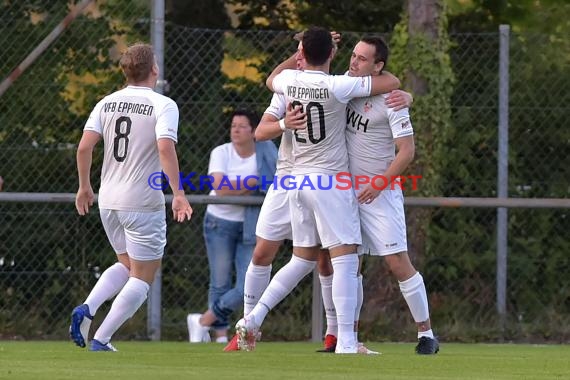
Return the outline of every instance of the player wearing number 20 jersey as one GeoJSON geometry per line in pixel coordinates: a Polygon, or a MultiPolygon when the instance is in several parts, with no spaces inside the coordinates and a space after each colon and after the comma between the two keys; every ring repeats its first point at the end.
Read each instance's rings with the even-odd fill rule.
{"type": "Polygon", "coordinates": [[[344,133],[346,126],[346,105],[351,99],[370,95],[371,87],[370,76],[357,78],[346,76],[337,76],[318,71],[307,70],[303,71],[291,70],[285,70],[274,78],[273,87],[275,92],[284,94],[288,102],[295,106],[301,105],[307,116],[307,129],[294,131],[293,148],[294,163],[293,174],[329,174],[334,175],[339,172],[348,170],[348,159],[344,133]]]}
{"type": "Polygon", "coordinates": [[[179,112],[176,103],[171,99],[155,92],[149,88],[130,85],[107,96],[98,103],[92,112],[83,130],[99,133],[103,137],[105,149],[102,169],[101,186],[99,192],[99,207],[105,209],[131,211],[157,211],[165,208],[165,200],[162,191],[154,190],[148,183],[153,173],[161,172],[161,168],[156,142],[160,138],[168,138],[176,142],[179,112]]]}
{"type": "Polygon", "coordinates": [[[250,346],[248,337],[254,336],[269,311],[293,289],[301,279],[314,269],[319,252],[318,247],[319,237],[323,248],[329,248],[334,272],[332,284],[332,296],[337,315],[338,341],[335,352],[341,354],[358,352],[353,331],[356,303],[358,259],[356,255],[356,246],[361,240],[357,205],[354,192],[337,188],[335,180],[337,172],[349,169],[345,136],[346,104],[350,99],[392,90],[384,87],[381,78],[363,77],[359,78],[334,76],[328,74],[333,53],[333,44],[329,32],[322,28],[310,28],[304,35],[299,51],[306,60],[305,72],[285,70],[293,67],[294,61],[292,57],[278,66],[265,82],[273,92],[284,94],[287,102],[294,106],[302,108],[307,116],[307,128],[297,131],[293,139],[293,172],[297,185],[289,195],[293,240],[293,258],[275,276],[250,314],[238,322],[236,326],[242,345],[250,346]],[[329,186],[314,186],[320,181],[328,181],[329,186]]]}
{"type": "Polygon", "coordinates": [[[319,245],[319,237],[324,249],[344,244],[360,244],[360,233],[357,203],[353,191],[336,189],[336,173],[348,171],[348,156],[345,138],[346,118],[346,105],[352,98],[370,95],[370,77],[333,76],[321,71],[306,70],[302,72],[294,70],[284,70],[273,79],[273,88],[275,92],[284,94],[288,102],[295,106],[301,105],[307,116],[307,128],[303,130],[296,130],[293,139],[293,151],[294,163],[292,174],[296,176],[297,187],[306,179],[316,188],[312,191],[294,190],[290,199],[294,246],[311,247],[319,245]],[[337,218],[340,214],[343,219],[341,223],[337,218]],[[330,183],[331,188],[326,190],[330,183]]]}

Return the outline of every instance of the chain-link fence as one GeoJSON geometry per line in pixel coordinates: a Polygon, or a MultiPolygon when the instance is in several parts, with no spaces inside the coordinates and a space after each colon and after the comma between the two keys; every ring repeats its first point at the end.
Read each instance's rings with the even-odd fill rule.
{"type": "MultiPolygon", "coordinates": [[[[445,340],[493,340],[497,339],[569,341],[570,283],[565,273],[570,269],[567,210],[509,210],[508,318],[505,331],[499,331],[496,309],[496,209],[408,208],[409,236],[414,242],[414,262],[424,277],[429,292],[434,329],[445,340]],[[413,222],[420,213],[429,214],[430,224],[418,232],[413,222]]],[[[77,187],[74,151],[86,119],[97,99],[124,84],[116,65],[120,50],[133,40],[150,41],[150,12],[141,1],[127,7],[121,2],[107,1],[90,7],[84,16],[79,17],[0,98],[0,172],[7,192],[74,192],[77,187]]],[[[115,260],[101,226],[96,207],[89,217],[79,218],[71,204],[0,203],[0,337],[65,338],[70,310],[84,299],[102,271],[115,260]]],[[[210,149],[229,140],[228,113],[236,107],[249,106],[263,113],[271,95],[262,82],[269,71],[297,48],[290,32],[194,29],[166,23],[164,66],[167,93],[180,107],[179,152],[182,171],[206,173],[210,149]]],[[[510,96],[509,195],[516,197],[568,197],[570,161],[566,152],[570,136],[563,122],[570,117],[569,96],[570,75],[560,52],[570,52],[569,41],[546,36],[512,34],[510,50],[510,96]]],[[[453,99],[453,129],[447,151],[448,160],[443,173],[442,196],[496,197],[499,33],[453,35],[451,57],[456,81],[453,99]]],[[[162,280],[162,339],[187,339],[185,316],[190,312],[203,311],[207,305],[208,267],[202,235],[203,205],[195,205],[192,223],[181,225],[169,222],[168,243],[164,260],[162,280]]],[[[413,340],[415,327],[395,281],[379,258],[365,262],[365,299],[361,327],[364,340],[413,340]]],[[[68,12],[65,6],[44,13],[3,2],[0,29],[0,77],[4,79],[68,12]]],[[[308,339],[311,331],[311,279],[307,279],[268,317],[263,334],[270,339],[308,339]]],[[[360,35],[343,32],[343,42],[332,71],[342,73],[347,68],[351,48],[360,35]]],[[[141,311],[118,333],[123,337],[146,338],[146,314],[141,311]]],[[[97,189],[102,152],[96,151],[92,180],[97,189]]],[[[290,247],[284,247],[274,266],[274,272],[289,260],[290,247]]],[[[422,133],[422,125],[414,125],[417,134],[422,133]]]]}

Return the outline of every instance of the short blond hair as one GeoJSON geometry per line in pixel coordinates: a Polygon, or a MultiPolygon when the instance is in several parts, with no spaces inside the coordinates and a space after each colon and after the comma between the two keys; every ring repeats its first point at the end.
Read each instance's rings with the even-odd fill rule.
{"type": "Polygon", "coordinates": [[[120,59],[120,65],[123,72],[126,77],[128,82],[133,82],[135,83],[145,81],[149,76],[155,63],[155,56],[151,45],[142,43],[137,43],[128,48],[120,59]]]}

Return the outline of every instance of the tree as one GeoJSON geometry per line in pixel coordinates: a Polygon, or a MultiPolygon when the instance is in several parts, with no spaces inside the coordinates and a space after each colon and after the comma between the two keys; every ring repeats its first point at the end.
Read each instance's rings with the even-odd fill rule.
{"type": "MultiPolygon", "coordinates": [[[[13,192],[73,192],[78,188],[75,164],[75,148],[90,110],[103,95],[124,85],[124,80],[116,66],[121,46],[133,40],[141,40],[137,24],[140,19],[149,14],[146,0],[131,1],[128,5],[119,0],[109,0],[97,2],[69,25],[56,41],[19,77],[0,99],[0,172],[5,180],[5,190],[13,192]]],[[[76,303],[78,299],[96,279],[87,272],[93,267],[89,263],[100,263],[113,255],[99,255],[107,250],[103,231],[100,227],[83,229],[88,225],[94,227],[98,222],[96,217],[79,224],[72,205],[41,205],[28,203],[1,205],[3,211],[0,226],[0,255],[11,262],[12,266],[2,265],[0,280],[0,293],[7,295],[0,300],[0,309],[8,311],[0,329],[8,334],[50,334],[63,328],[64,321],[68,316],[65,305],[76,303]],[[84,236],[90,236],[91,244],[79,244],[84,236]]],[[[68,14],[71,1],[66,0],[36,1],[0,1],[0,41],[3,47],[0,62],[0,76],[4,79],[68,14]]],[[[100,149],[95,158],[94,168],[98,166],[101,155],[100,149]]]]}
{"type": "MultiPolygon", "coordinates": [[[[449,53],[449,39],[447,33],[447,17],[445,3],[440,0],[408,0],[403,18],[395,28],[391,43],[393,68],[403,81],[404,87],[412,92],[416,100],[412,111],[413,123],[417,126],[415,136],[417,148],[415,161],[409,171],[422,177],[421,195],[440,195],[440,173],[445,160],[444,151],[447,136],[449,132],[451,111],[450,102],[454,80],[449,53]]],[[[408,219],[410,234],[409,250],[411,257],[420,257],[425,254],[426,232],[430,217],[430,210],[423,208],[411,209],[408,219]]]]}
{"type": "Polygon", "coordinates": [[[532,31],[553,34],[560,34],[566,32],[570,29],[568,18],[570,11],[570,4],[564,0],[544,0],[540,1],[530,0],[504,0],[500,1],[478,0],[463,1],[459,0],[446,0],[450,9],[450,32],[496,32],[498,25],[503,24],[510,24],[516,32],[532,31]]]}
{"type": "Polygon", "coordinates": [[[402,6],[402,2],[398,0],[385,0],[380,6],[377,0],[347,1],[326,0],[317,2],[304,0],[267,0],[263,1],[249,0],[228,0],[227,3],[233,5],[239,21],[238,28],[249,29],[253,28],[258,29],[280,30],[289,29],[302,29],[312,25],[316,25],[340,31],[351,31],[385,33],[390,32],[398,21],[402,6]]]}
{"type": "MultiPolygon", "coordinates": [[[[450,45],[447,30],[447,16],[445,3],[441,0],[408,0],[402,13],[401,18],[391,35],[390,46],[391,53],[389,70],[393,72],[402,80],[403,88],[413,93],[415,101],[411,110],[411,115],[416,145],[416,153],[414,161],[407,171],[412,174],[422,176],[418,186],[418,190],[407,194],[415,196],[435,196],[441,194],[441,173],[446,161],[446,144],[451,125],[451,96],[454,86],[454,79],[449,52],[450,45]]],[[[400,291],[382,262],[369,260],[364,277],[374,278],[386,278],[386,281],[371,281],[367,283],[367,291],[372,295],[366,298],[365,313],[372,316],[386,313],[387,308],[396,316],[392,321],[391,328],[403,332],[411,329],[405,305],[397,295],[400,291]]],[[[431,272],[426,270],[426,262],[435,254],[430,248],[430,231],[433,209],[407,207],[408,251],[410,257],[429,285],[433,289],[431,272]]]]}

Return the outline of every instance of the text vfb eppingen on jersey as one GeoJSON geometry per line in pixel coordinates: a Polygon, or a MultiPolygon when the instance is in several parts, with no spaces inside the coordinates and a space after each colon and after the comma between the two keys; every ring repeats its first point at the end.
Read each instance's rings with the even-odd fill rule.
{"type": "MultiPolygon", "coordinates": [[[[235,190],[266,191],[270,189],[297,190],[329,190],[333,188],[341,190],[353,189],[358,191],[369,185],[376,190],[397,189],[414,191],[418,189],[418,182],[422,175],[392,176],[388,177],[383,175],[370,176],[366,175],[353,175],[348,172],[340,172],[334,175],[319,175],[315,176],[303,175],[290,175],[266,177],[254,175],[229,177],[226,175],[222,176],[219,183],[215,183],[214,176],[210,175],[199,175],[195,172],[185,173],[179,172],[179,190],[186,188],[191,191],[220,190],[235,190]]],[[[170,186],[168,176],[162,172],[154,172],[148,178],[148,186],[155,190],[164,190],[170,186]]]]}

